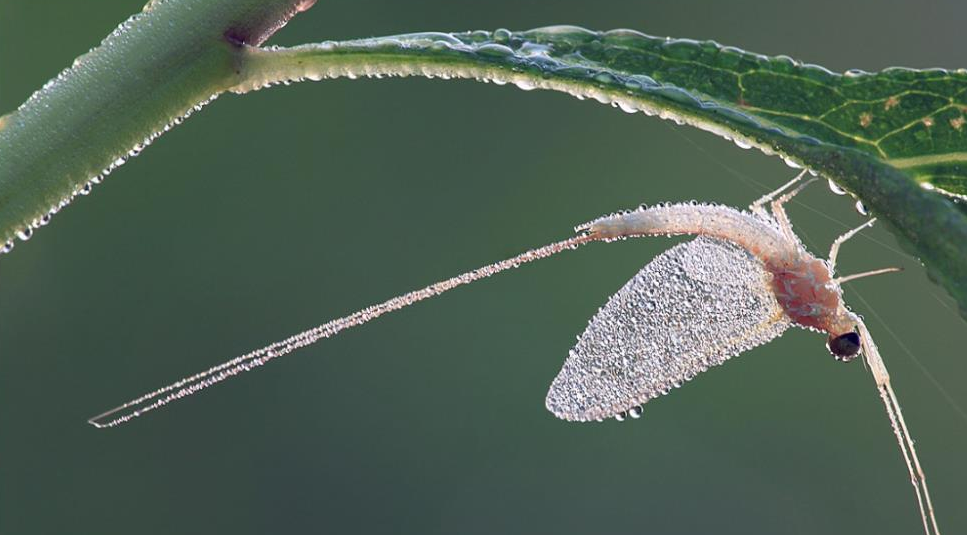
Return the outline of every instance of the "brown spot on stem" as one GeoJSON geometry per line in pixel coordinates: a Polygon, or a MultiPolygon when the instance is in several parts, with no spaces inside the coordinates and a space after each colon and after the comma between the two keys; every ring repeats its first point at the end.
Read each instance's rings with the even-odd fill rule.
{"type": "Polygon", "coordinates": [[[934,126],[934,119],[931,117],[925,117],[922,121],[922,122],[927,128],[934,126]]]}
{"type": "Polygon", "coordinates": [[[900,104],[899,98],[895,96],[890,96],[885,102],[884,106],[884,110],[888,111],[893,108],[900,104]]]}
{"type": "Polygon", "coordinates": [[[317,0],[302,0],[296,4],[296,12],[303,12],[309,9],[315,4],[317,0]]]}
{"type": "Polygon", "coordinates": [[[869,112],[865,112],[860,114],[859,118],[859,122],[861,127],[865,128],[869,126],[872,122],[873,118],[872,114],[868,113],[869,112]]]}
{"type": "Polygon", "coordinates": [[[956,118],[950,119],[950,125],[955,129],[960,131],[967,122],[967,120],[962,116],[956,118]]]}
{"type": "Polygon", "coordinates": [[[230,24],[223,34],[226,40],[234,46],[248,45],[253,46],[259,46],[273,34],[284,26],[293,16],[310,8],[316,0],[274,0],[270,2],[265,2],[265,6],[254,9],[230,24]]]}

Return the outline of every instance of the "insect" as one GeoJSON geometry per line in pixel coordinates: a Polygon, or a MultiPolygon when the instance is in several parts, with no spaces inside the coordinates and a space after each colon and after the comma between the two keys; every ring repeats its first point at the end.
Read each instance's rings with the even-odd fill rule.
{"type": "Polygon", "coordinates": [[[940,534],[923,471],[883,361],[861,317],[850,311],[842,300],[842,282],[899,270],[890,267],[842,277],[834,276],[840,245],[876,221],[872,219],[834,240],[827,261],[808,253],[794,232],[783,206],[814,179],[803,180],[805,171],[779,189],[757,200],[746,212],[719,205],[691,203],[664,204],[611,214],[576,228],[577,235],[394,298],[324,324],[180,380],[88,420],[95,428],[113,427],[341,331],[457,287],[587,243],[657,235],[697,235],[694,240],[673,247],[648,263],[596,313],[552,382],[545,405],[557,417],[574,422],[641,417],[641,405],[738,354],[776,338],[793,325],[827,334],[827,347],[836,359],[847,362],[863,355],[882,400],[915,489],[925,534],[940,534]]]}

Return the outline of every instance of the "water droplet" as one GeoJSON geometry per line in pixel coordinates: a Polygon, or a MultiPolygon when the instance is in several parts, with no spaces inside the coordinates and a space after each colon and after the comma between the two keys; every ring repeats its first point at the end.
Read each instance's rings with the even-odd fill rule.
{"type": "Polygon", "coordinates": [[[626,412],[620,412],[614,416],[615,420],[622,422],[626,420],[627,414],[626,412]]]}
{"type": "Polygon", "coordinates": [[[522,90],[529,91],[534,89],[537,87],[531,81],[524,79],[519,79],[514,81],[514,83],[518,88],[522,90]]]}
{"type": "Polygon", "coordinates": [[[735,145],[740,148],[743,149],[747,150],[752,148],[752,144],[744,140],[738,139],[740,138],[736,138],[733,140],[735,145]]]}
{"type": "Polygon", "coordinates": [[[615,101],[618,107],[623,111],[627,113],[636,113],[638,110],[629,103],[620,99],[619,101],[615,101]]]}
{"type": "Polygon", "coordinates": [[[29,227],[20,230],[16,233],[19,238],[23,241],[29,240],[33,233],[33,229],[29,227]]]}
{"type": "Polygon", "coordinates": [[[10,252],[13,250],[15,243],[11,240],[5,243],[1,249],[0,247],[0,254],[5,254],[10,252]]]}
{"type": "Polygon", "coordinates": [[[628,411],[629,416],[633,419],[638,419],[641,417],[643,410],[641,406],[637,406],[632,408],[628,411]]]}
{"type": "Polygon", "coordinates": [[[611,84],[615,83],[615,78],[610,74],[606,72],[601,72],[593,77],[594,80],[600,83],[605,84],[611,84]]]}
{"type": "Polygon", "coordinates": [[[495,42],[502,43],[506,42],[510,40],[512,35],[510,31],[504,28],[500,28],[494,31],[493,36],[495,42]]]}
{"type": "Polygon", "coordinates": [[[83,186],[77,191],[81,195],[87,195],[91,193],[93,187],[92,186],[90,182],[83,184],[83,186]]]}
{"type": "Polygon", "coordinates": [[[501,44],[489,43],[479,46],[476,50],[478,54],[490,57],[503,57],[512,56],[515,52],[509,47],[501,44]]]}
{"type": "Polygon", "coordinates": [[[855,205],[856,211],[862,215],[867,216],[868,214],[868,210],[861,200],[857,200],[855,205]]]}
{"type": "Polygon", "coordinates": [[[834,182],[832,180],[828,180],[828,183],[830,191],[837,195],[845,195],[847,192],[834,182]]]}
{"type": "Polygon", "coordinates": [[[783,157],[783,160],[786,165],[791,168],[796,169],[801,169],[802,166],[798,163],[787,157],[783,157]]]}

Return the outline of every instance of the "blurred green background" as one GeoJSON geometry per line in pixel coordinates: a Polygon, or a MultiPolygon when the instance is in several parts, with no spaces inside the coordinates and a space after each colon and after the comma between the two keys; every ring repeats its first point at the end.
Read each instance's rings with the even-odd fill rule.
{"type": "MultiPolygon", "coordinates": [[[[836,363],[818,334],[795,330],[647,406],[641,421],[575,425],[556,420],[542,406],[547,387],[590,315],[644,263],[674,242],[666,238],[590,246],[448,294],[310,348],[119,429],[98,432],[85,418],[156,387],[287,335],[427,283],[569,235],[573,225],[617,209],[668,200],[701,199],[743,206],[794,174],[779,161],[703,133],[556,94],[458,81],[390,79],[309,83],[220,99],[160,140],[0,262],[0,534],[66,533],[664,533],[919,533],[912,489],[870,377],[860,362],[836,363]]],[[[784,54],[832,68],[967,67],[962,25],[967,3],[866,0],[787,2],[764,0],[668,2],[322,0],[272,39],[280,45],[426,30],[519,29],[567,22],[599,29],[629,27],[653,34],[712,39],[762,53],[784,54]]],[[[840,258],[843,273],[899,264],[905,273],[850,284],[846,300],[866,317],[888,364],[932,486],[941,526],[946,533],[966,533],[967,423],[965,390],[967,330],[951,302],[882,226],[850,242],[840,258]],[[913,358],[947,390],[948,400],[913,358]]],[[[8,112],[142,5],[140,1],[1,1],[0,6],[0,110],[8,112]]],[[[833,237],[863,221],[848,199],[815,185],[789,211],[808,247],[824,256],[833,237]]]]}

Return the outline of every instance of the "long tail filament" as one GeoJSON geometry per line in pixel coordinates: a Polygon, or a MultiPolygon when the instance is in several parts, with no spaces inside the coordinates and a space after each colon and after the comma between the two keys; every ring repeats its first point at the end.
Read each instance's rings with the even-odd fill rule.
{"type": "Polygon", "coordinates": [[[596,240],[593,236],[580,235],[526,252],[509,259],[479,268],[369,307],[344,317],[326,323],[260,349],[238,357],[163,387],[89,419],[88,423],[98,428],[114,427],[174,401],[191,395],[234,376],[261,366],[276,358],[334,335],[346,329],[364,324],[385,314],[508,269],[562,252],[596,240]]]}

